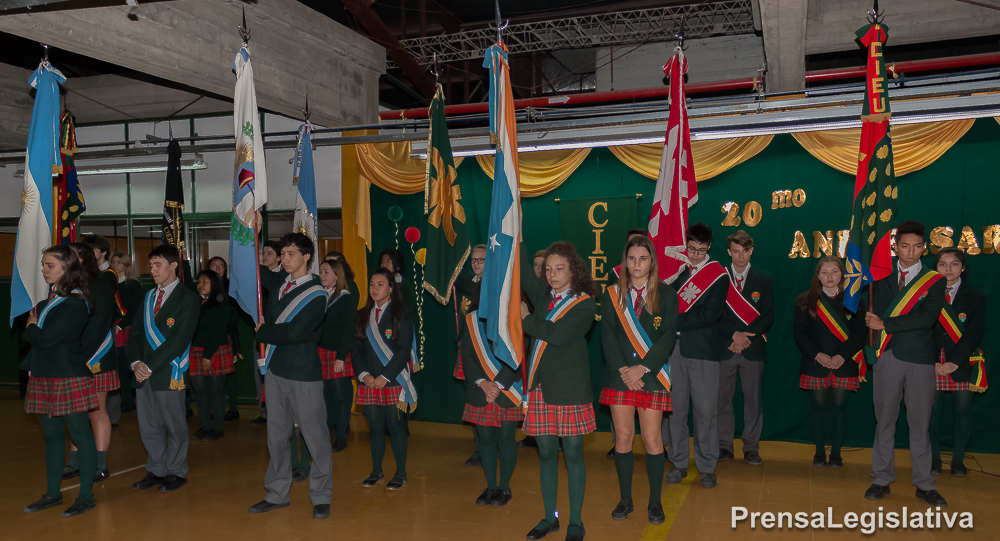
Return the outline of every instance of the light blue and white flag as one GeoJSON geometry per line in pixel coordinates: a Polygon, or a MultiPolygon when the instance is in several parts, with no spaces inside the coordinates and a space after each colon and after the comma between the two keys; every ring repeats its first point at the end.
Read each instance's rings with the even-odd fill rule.
{"type": "Polygon", "coordinates": [[[314,167],[311,140],[311,127],[310,123],[305,123],[298,129],[298,142],[295,155],[293,173],[293,182],[297,189],[292,231],[307,235],[313,243],[315,252],[311,259],[310,272],[314,274],[318,273],[320,259],[318,241],[318,225],[314,167]]]}
{"type": "Polygon", "coordinates": [[[66,77],[44,60],[31,76],[29,82],[36,92],[28,139],[23,191],[21,197],[22,209],[18,227],[11,287],[11,301],[10,322],[11,326],[15,317],[30,310],[48,295],[48,286],[44,281],[41,271],[41,252],[52,244],[53,192],[52,176],[61,172],[61,160],[58,141],[60,133],[60,115],[59,84],[65,82],[66,77]]]}
{"type": "Polygon", "coordinates": [[[260,291],[258,253],[255,229],[255,214],[267,201],[267,187],[264,154],[250,56],[245,43],[233,62],[233,70],[237,77],[234,100],[234,118],[236,145],[235,169],[233,192],[233,211],[229,244],[230,284],[229,293],[257,323],[260,319],[259,307],[260,291]]]}

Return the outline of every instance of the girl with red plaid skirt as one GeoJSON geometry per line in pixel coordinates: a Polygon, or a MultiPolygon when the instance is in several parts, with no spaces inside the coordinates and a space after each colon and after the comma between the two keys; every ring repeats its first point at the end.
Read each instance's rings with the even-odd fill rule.
{"type": "Polygon", "coordinates": [[[555,242],[545,252],[544,283],[536,278],[528,265],[526,256],[522,256],[521,284],[536,310],[532,314],[525,303],[521,305],[523,332],[535,339],[529,368],[526,418],[523,429],[526,435],[535,437],[540,452],[540,472],[545,518],[527,534],[527,539],[540,539],[559,529],[556,507],[559,441],[561,437],[568,474],[570,509],[566,540],[581,541],[585,534],[581,513],[586,477],[583,449],[583,436],[596,429],[586,335],[592,326],[597,312],[590,272],[570,242],[555,242]]]}
{"type": "MultiPolygon", "coordinates": [[[[470,256],[470,262],[473,272],[471,276],[464,273],[459,275],[456,279],[454,285],[455,302],[458,304],[456,312],[457,335],[459,339],[456,362],[453,372],[453,377],[460,381],[465,382],[465,376],[463,366],[463,352],[464,344],[461,339],[466,325],[466,314],[473,309],[473,297],[478,305],[478,292],[485,265],[486,246],[481,244],[473,247],[470,256]]],[[[479,450],[480,442],[479,433],[473,430],[475,449],[473,453],[465,462],[465,467],[474,467],[481,464],[481,458],[479,450]]]]}
{"type": "Polygon", "coordinates": [[[237,322],[238,314],[228,301],[228,297],[222,289],[222,281],[214,270],[202,270],[198,276],[196,286],[201,299],[201,308],[198,326],[191,344],[189,357],[190,377],[195,395],[201,427],[190,437],[194,440],[214,441],[224,436],[223,425],[226,403],[226,396],[224,388],[226,375],[235,372],[234,355],[230,339],[237,322]]]}
{"type": "Polygon", "coordinates": [[[352,380],[355,374],[350,354],[354,339],[354,326],[357,316],[357,297],[348,289],[347,264],[344,260],[326,259],[319,267],[320,282],[326,290],[328,298],[322,332],[318,345],[318,352],[322,363],[323,379],[323,390],[327,413],[327,424],[331,433],[336,432],[336,439],[333,449],[334,453],[342,451],[347,447],[346,437],[349,426],[354,390],[352,380]]]}
{"type": "MultiPolygon", "coordinates": [[[[42,254],[42,276],[51,287],[50,296],[30,311],[23,339],[32,346],[19,367],[30,373],[25,404],[27,413],[38,414],[46,442],[45,452],[47,491],[42,498],[26,507],[23,512],[31,513],[62,504],[63,498],[60,490],[61,472],[65,456],[65,434],[66,430],[79,447],[80,468],[84,472],[96,471],[96,446],[87,413],[98,409],[97,397],[90,372],[80,354],[82,335],[90,315],[89,302],[90,290],[78,257],[69,246],[57,245],[45,249],[42,254]]],[[[94,507],[93,475],[82,475],[80,481],[80,494],[74,503],[62,514],[67,517],[76,516],[94,507]]]]}
{"type": "Polygon", "coordinates": [[[611,515],[614,520],[624,520],[634,509],[631,492],[634,464],[633,444],[635,432],[633,419],[637,412],[642,436],[646,449],[646,468],[650,489],[647,518],[653,525],[666,521],[661,502],[661,489],[665,466],[665,455],[660,433],[663,413],[671,411],[671,396],[660,377],[677,340],[678,301],[673,289],[659,280],[657,260],[652,242],[647,236],[631,236],[623,252],[623,268],[616,285],[608,288],[601,303],[602,337],[605,364],[604,387],[601,392],[600,403],[610,406],[615,434],[615,459],[621,498],[611,515]]]}
{"type": "Polygon", "coordinates": [[[942,474],[941,444],[941,417],[946,404],[950,402],[954,426],[953,451],[950,469],[952,476],[965,477],[969,470],[964,464],[965,451],[972,434],[972,402],[975,392],[971,389],[973,366],[969,358],[981,354],[979,348],[985,333],[985,296],[966,281],[966,253],[959,249],[951,247],[942,249],[935,255],[935,269],[947,278],[946,301],[962,326],[961,338],[955,342],[939,321],[934,328],[934,345],[940,352],[940,361],[936,366],[936,389],[929,430],[932,449],[932,461],[931,474],[938,475],[942,474]]]}
{"type": "Polygon", "coordinates": [[[359,381],[357,404],[362,405],[369,425],[373,471],[362,483],[362,487],[375,487],[384,477],[382,466],[386,445],[386,432],[388,430],[396,464],[396,472],[385,488],[399,491],[407,482],[406,471],[407,443],[406,418],[408,406],[416,405],[401,402],[402,388],[397,379],[408,368],[413,340],[413,326],[393,271],[380,267],[371,274],[367,304],[359,313],[351,358],[359,381]],[[375,348],[379,346],[370,340],[367,333],[370,326],[374,336],[380,336],[390,350],[391,357],[386,365],[382,363],[375,348]]]}
{"type": "Polygon", "coordinates": [[[860,387],[859,364],[853,359],[861,350],[867,335],[864,317],[850,313],[843,307],[844,293],[843,286],[844,264],[838,257],[826,256],[818,262],[809,289],[797,297],[793,328],[794,341],[802,353],[800,364],[800,388],[808,390],[810,395],[810,426],[816,449],[812,465],[820,467],[842,468],[841,448],[847,431],[847,404],[850,391],[855,391],[860,387]],[[831,329],[827,322],[840,328],[847,336],[843,342],[831,329]],[[825,445],[828,441],[831,447],[828,462],[825,445]]]}

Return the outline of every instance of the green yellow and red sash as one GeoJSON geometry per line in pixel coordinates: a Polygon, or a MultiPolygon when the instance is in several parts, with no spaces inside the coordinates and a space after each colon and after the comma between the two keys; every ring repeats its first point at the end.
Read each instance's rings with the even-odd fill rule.
{"type": "MultiPolygon", "coordinates": [[[[612,286],[610,297],[616,314],[637,355],[643,360],[651,348],[653,343],[641,325],[632,303],[626,303],[623,308],[619,295],[619,289],[617,284],[612,286]]],[[[671,381],[669,375],[669,360],[662,366],[657,374],[657,378],[669,393],[671,386],[671,381]]]]}
{"type": "MultiPolygon", "coordinates": [[[[545,320],[554,322],[560,319],[574,307],[581,302],[591,297],[588,295],[581,294],[577,295],[569,295],[558,302],[549,313],[545,320]]],[[[547,345],[546,341],[540,339],[536,339],[529,364],[528,390],[533,388],[535,377],[540,360],[547,345]]],[[[528,402],[526,399],[524,402],[526,408],[528,402]]]]}
{"type": "Polygon", "coordinates": [[[715,282],[727,275],[726,271],[718,262],[712,261],[699,271],[688,279],[678,290],[679,313],[686,313],[715,282]]]}
{"type": "MultiPolygon", "coordinates": [[[[816,311],[818,317],[835,337],[842,342],[846,342],[849,337],[849,328],[846,321],[842,318],[838,311],[834,309],[826,295],[821,295],[817,303],[816,311]]],[[[859,381],[866,382],[866,364],[862,352],[859,350],[851,359],[858,364],[859,374],[859,381]]]]}
{"type": "MultiPolygon", "coordinates": [[[[907,314],[928,291],[931,287],[945,277],[934,271],[925,269],[924,273],[918,276],[895,297],[887,313],[882,317],[885,319],[907,314]]],[[[880,359],[892,336],[883,329],[880,333],[880,342],[877,351],[877,355],[880,359]]]]}
{"type": "MultiPolygon", "coordinates": [[[[946,302],[943,307],[938,319],[939,322],[953,342],[957,344],[961,339],[965,330],[962,315],[957,313],[951,303],[946,302]]],[[[985,371],[985,360],[982,351],[977,349],[976,353],[970,357],[970,363],[973,371],[970,383],[970,390],[978,392],[984,392],[988,386],[985,371]]]]}

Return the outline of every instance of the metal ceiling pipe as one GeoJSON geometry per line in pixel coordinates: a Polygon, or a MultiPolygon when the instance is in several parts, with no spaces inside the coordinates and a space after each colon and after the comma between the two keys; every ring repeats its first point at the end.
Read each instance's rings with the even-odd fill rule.
{"type": "MultiPolygon", "coordinates": [[[[887,70],[897,73],[914,73],[995,65],[1000,65],[1000,53],[989,53],[985,54],[972,55],[935,59],[912,61],[894,62],[887,64],[887,70]]],[[[806,73],[805,78],[806,83],[812,83],[839,80],[864,78],[866,74],[866,65],[850,68],[839,68],[823,70],[815,70],[806,73]]]]}

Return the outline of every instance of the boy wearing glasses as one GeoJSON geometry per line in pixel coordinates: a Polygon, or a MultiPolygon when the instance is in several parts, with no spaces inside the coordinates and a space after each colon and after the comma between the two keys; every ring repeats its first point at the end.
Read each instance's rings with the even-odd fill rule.
{"type": "Polygon", "coordinates": [[[673,413],[664,417],[661,434],[664,445],[668,445],[668,458],[673,466],[666,476],[667,484],[679,484],[686,476],[689,462],[688,431],[688,412],[690,407],[693,413],[695,464],[700,474],[702,487],[711,488],[717,485],[715,470],[718,460],[719,448],[717,419],[722,342],[719,338],[720,321],[725,308],[728,289],[725,270],[718,262],[710,261],[708,255],[713,236],[711,228],[702,222],[690,226],[686,235],[686,248],[689,265],[671,285],[677,290],[679,303],[678,338],[670,359],[671,392],[673,413]]]}
{"type": "MultiPolygon", "coordinates": [[[[460,339],[466,329],[466,315],[470,306],[478,304],[479,287],[485,267],[485,259],[487,251],[486,245],[480,244],[472,248],[470,261],[473,273],[471,277],[467,274],[461,274],[456,278],[455,287],[459,311],[457,322],[457,360],[453,372],[453,377],[461,381],[466,380],[462,364],[462,346],[460,339]]],[[[479,449],[479,436],[477,431],[473,431],[476,448],[474,452],[465,462],[466,467],[475,467],[481,464],[479,449]]]]}

